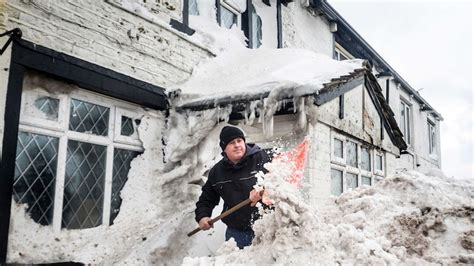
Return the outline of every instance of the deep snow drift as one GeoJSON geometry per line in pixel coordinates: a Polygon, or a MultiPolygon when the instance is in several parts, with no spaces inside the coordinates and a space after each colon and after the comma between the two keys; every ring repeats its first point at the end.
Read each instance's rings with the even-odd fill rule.
{"type": "Polygon", "coordinates": [[[323,209],[314,209],[304,203],[299,191],[284,180],[284,175],[278,174],[286,167],[278,163],[267,165],[270,171],[265,180],[271,197],[275,202],[275,210],[256,222],[254,228],[256,235],[253,245],[239,251],[231,240],[219,249],[216,257],[184,258],[183,265],[236,264],[267,265],[271,264],[298,265],[305,265],[309,263],[326,264],[374,264],[378,265],[407,263],[414,264],[440,263],[444,264],[465,263],[474,264],[474,207],[473,203],[474,187],[472,180],[459,180],[449,179],[434,172],[433,176],[428,176],[415,172],[400,174],[381,181],[372,187],[365,186],[343,194],[339,197],[331,197],[323,209]]]}

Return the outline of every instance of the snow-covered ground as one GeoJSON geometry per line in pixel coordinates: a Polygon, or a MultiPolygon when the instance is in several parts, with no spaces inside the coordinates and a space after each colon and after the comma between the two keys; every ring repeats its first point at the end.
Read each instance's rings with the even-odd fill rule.
{"type": "MultiPolygon", "coordinates": [[[[318,209],[312,208],[306,204],[297,189],[288,189],[289,185],[281,177],[271,174],[266,178],[273,178],[281,183],[273,187],[278,189],[272,191],[270,196],[275,200],[275,211],[265,214],[254,226],[256,236],[253,245],[242,250],[238,250],[233,242],[227,242],[218,251],[215,257],[185,258],[182,263],[186,265],[237,264],[264,265],[275,264],[285,265],[332,264],[359,264],[366,265],[405,264],[416,265],[433,263],[440,264],[474,263],[474,182],[470,180],[457,180],[445,177],[437,173],[428,176],[415,172],[409,172],[384,179],[371,188],[365,186],[329,199],[325,207],[318,209]]],[[[276,165],[269,168],[279,169],[281,166],[276,165]]]]}

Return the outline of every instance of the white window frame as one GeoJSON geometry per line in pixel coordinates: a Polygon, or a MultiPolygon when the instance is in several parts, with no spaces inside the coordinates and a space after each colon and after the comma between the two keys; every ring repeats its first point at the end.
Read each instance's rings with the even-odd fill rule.
{"type": "Polygon", "coordinates": [[[399,124],[402,125],[404,130],[402,131],[404,140],[406,141],[406,143],[410,148],[412,145],[413,134],[412,128],[413,124],[413,120],[412,115],[413,117],[412,109],[413,111],[412,105],[407,101],[402,98],[400,100],[400,108],[403,108],[404,113],[404,117],[402,117],[401,113],[401,109],[399,113],[400,117],[399,124]],[[406,118],[403,121],[402,118],[406,118]],[[407,110],[409,111],[407,115],[407,110]]]}
{"type": "MultiPolygon", "coordinates": [[[[238,27],[241,25],[241,13],[245,11],[246,10],[241,10],[236,6],[235,6],[231,3],[230,3],[225,0],[219,0],[220,2],[220,7],[223,8],[227,9],[227,10],[236,15],[237,19],[237,23],[235,26],[238,27]]],[[[222,24],[222,20],[221,22],[221,26],[223,27],[222,24]]],[[[231,27],[232,29],[234,26],[231,27]]]]}
{"type": "Polygon", "coordinates": [[[138,112],[118,107],[115,107],[115,119],[114,138],[116,142],[133,145],[142,145],[142,143],[139,139],[138,134],[138,126],[135,122],[135,119],[137,119],[141,116],[138,112]],[[127,136],[121,135],[122,121],[122,116],[124,116],[132,119],[133,124],[134,128],[134,132],[131,136],[127,136]]]}
{"type": "Polygon", "coordinates": [[[379,175],[384,176],[385,170],[385,156],[383,152],[379,151],[374,151],[374,158],[373,162],[374,170],[375,175],[379,175]],[[380,156],[382,160],[381,165],[381,169],[377,169],[376,166],[376,160],[377,156],[380,156]]]}
{"type": "Polygon", "coordinates": [[[346,151],[345,146],[345,142],[346,138],[342,135],[334,133],[332,134],[331,135],[331,162],[334,163],[342,165],[345,165],[346,163],[346,157],[345,153],[346,151]],[[335,156],[335,149],[334,151],[335,145],[335,139],[337,139],[342,142],[342,158],[338,157],[335,156]]]}
{"type": "Polygon", "coordinates": [[[361,142],[353,138],[331,131],[330,137],[331,139],[331,164],[330,169],[338,170],[343,172],[343,193],[348,191],[346,179],[346,173],[354,174],[358,176],[357,177],[358,187],[362,186],[362,176],[370,177],[371,181],[371,184],[374,185],[376,180],[375,180],[377,175],[382,179],[385,175],[385,154],[381,151],[375,151],[372,147],[365,145],[361,142]],[[347,148],[346,146],[349,141],[356,144],[357,154],[357,168],[351,166],[346,163],[347,159],[347,154],[346,156],[347,148]],[[366,146],[369,152],[370,158],[370,163],[371,171],[361,169],[362,153],[362,146],[366,146]],[[343,141],[343,159],[339,158],[334,155],[334,139],[338,139],[343,141]],[[375,154],[382,155],[382,171],[376,171],[375,166],[375,154]]]}
{"type": "Polygon", "coordinates": [[[355,59],[354,58],[354,56],[353,56],[345,49],[338,43],[336,41],[334,48],[334,59],[340,61],[347,60],[355,59]],[[347,59],[343,59],[341,60],[341,55],[345,57],[347,59]]]}
{"type": "Polygon", "coordinates": [[[361,143],[353,139],[347,138],[344,144],[344,148],[346,163],[346,168],[350,171],[356,173],[356,172],[359,173],[360,171],[360,167],[361,151],[360,149],[361,143]],[[348,164],[347,163],[347,148],[346,146],[348,142],[352,142],[356,144],[357,160],[356,164],[357,166],[358,167],[354,167],[348,164]]]}
{"type": "Polygon", "coordinates": [[[368,176],[372,176],[372,174],[374,171],[374,152],[372,148],[368,147],[367,148],[369,153],[370,159],[370,163],[369,161],[371,171],[367,171],[367,170],[361,168],[362,166],[362,145],[363,147],[362,143],[360,147],[359,145],[360,155],[359,167],[361,174],[368,176]]]}
{"type": "MultiPolygon", "coordinates": [[[[331,165],[330,170],[330,188],[329,194],[332,195],[331,193],[332,177],[332,172],[331,170],[335,170],[343,172],[342,173],[342,181],[341,179],[342,185],[342,190],[341,194],[342,194],[347,191],[345,181],[345,168],[343,166],[337,165],[331,165]]],[[[335,196],[334,194],[333,196],[335,196]]]]}
{"type": "Polygon", "coordinates": [[[428,147],[429,155],[433,158],[437,158],[437,149],[438,145],[437,140],[437,135],[436,123],[432,121],[429,119],[427,119],[428,129],[428,147]],[[434,136],[432,134],[433,132],[434,136]]]}
{"type": "Polygon", "coordinates": [[[68,110],[66,103],[67,103],[66,96],[62,94],[58,95],[51,94],[44,90],[38,88],[38,89],[29,90],[25,90],[22,94],[22,102],[20,110],[20,114],[29,114],[28,110],[35,107],[31,106],[27,106],[27,103],[31,103],[39,96],[44,96],[55,99],[59,100],[58,113],[58,118],[56,121],[38,117],[30,116],[31,117],[20,116],[20,124],[35,126],[36,125],[40,126],[44,128],[55,130],[61,130],[64,126],[68,118],[67,115],[68,110]]]}
{"type": "MultiPolygon", "coordinates": [[[[58,148],[53,214],[53,232],[58,233],[61,231],[62,223],[65,177],[67,154],[67,145],[69,140],[77,141],[105,146],[107,150],[105,173],[102,218],[102,225],[109,226],[111,204],[114,150],[116,148],[134,151],[143,152],[142,143],[131,138],[121,142],[115,139],[115,134],[116,112],[120,113],[134,114],[136,118],[143,109],[138,106],[91,92],[80,89],[76,89],[62,94],[50,94],[41,90],[24,90],[22,96],[34,98],[35,96],[46,96],[59,99],[58,121],[53,121],[36,117],[28,116],[28,112],[24,112],[20,113],[20,119],[19,130],[24,132],[45,135],[55,137],[59,139],[58,148]],[[102,136],[69,130],[69,125],[70,105],[71,99],[76,99],[109,108],[109,117],[108,132],[107,136],[102,136]],[[128,110],[138,110],[136,111],[126,111],[128,110]]],[[[26,101],[22,101],[21,111],[25,110],[25,106],[26,101]]]]}

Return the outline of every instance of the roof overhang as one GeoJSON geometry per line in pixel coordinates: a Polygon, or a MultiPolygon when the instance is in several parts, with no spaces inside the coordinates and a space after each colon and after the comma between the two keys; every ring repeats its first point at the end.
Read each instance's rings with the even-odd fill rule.
{"type": "Polygon", "coordinates": [[[444,118],[414,89],[369,45],[350,25],[326,0],[310,0],[310,7],[318,13],[326,17],[328,21],[337,23],[337,30],[334,34],[336,42],[342,46],[355,57],[368,60],[376,68],[379,73],[392,76],[397,83],[400,84],[403,89],[407,91],[409,95],[419,102],[422,107],[420,111],[428,111],[441,120],[444,118]]]}

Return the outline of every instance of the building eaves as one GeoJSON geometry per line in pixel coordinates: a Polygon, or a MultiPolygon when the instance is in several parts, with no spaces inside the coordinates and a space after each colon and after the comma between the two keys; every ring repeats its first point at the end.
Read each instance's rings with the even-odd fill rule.
{"type": "Polygon", "coordinates": [[[344,47],[355,56],[360,58],[369,60],[371,62],[385,74],[387,73],[394,77],[395,81],[399,83],[403,89],[407,91],[410,95],[420,103],[422,111],[429,111],[440,120],[444,118],[414,89],[370,46],[350,25],[326,0],[310,0],[310,6],[312,9],[325,16],[329,21],[337,23],[338,30],[335,32],[336,40],[337,41],[348,44],[350,43],[352,47],[344,47]]]}
{"type": "MultiPolygon", "coordinates": [[[[314,96],[314,103],[319,106],[360,85],[364,82],[363,78],[368,68],[364,67],[355,70],[347,75],[332,78],[330,82],[324,83],[322,88],[317,93],[301,94],[296,95],[293,93],[299,89],[297,88],[288,88],[275,96],[275,101],[293,100],[294,97],[299,97],[314,96]]],[[[189,110],[194,111],[198,111],[233,105],[233,112],[239,112],[243,110],[239,107],[253,101],[262,100],[270,96],[271,92],[265,91],[267,92],[258,93],[250,95],[245,94],[237,96],[230,96],[216,97],[212,99],[189,101],[180,105],[176,105],[175,110],[180,111],[189,110]]]]}

